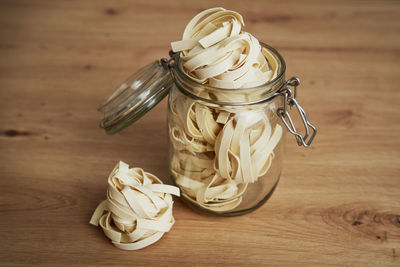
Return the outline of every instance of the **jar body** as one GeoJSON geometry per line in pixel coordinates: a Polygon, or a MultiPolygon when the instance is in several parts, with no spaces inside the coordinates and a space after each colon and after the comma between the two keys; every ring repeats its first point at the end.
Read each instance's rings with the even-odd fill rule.
{"type": "MultiPolygon", "coordinates": [[[[168,109],[169,163],[169,172],[172,182],[181,189],[181,198],[195,210],[222,216],[231,216],[243,214],[251,211],[262,205],[272,194],[278,182],[281,173],[285,134],[284,128],[280,119],[277,114],[277,109],[283,106],[283,98],[277,94],[266,97],[260,101],[252,101],[251,96],[258,95],[253,92],[242,90],[235,92],[223,90],[196,90],[198,86],[179,78],[180,74],[174,73],[175,81],[169,94],[168,109]]],[[[267,92],[276,91],[283,83],[283,76],[275,82],[264,88],[257,88],[261,92],[267,92]]]]}

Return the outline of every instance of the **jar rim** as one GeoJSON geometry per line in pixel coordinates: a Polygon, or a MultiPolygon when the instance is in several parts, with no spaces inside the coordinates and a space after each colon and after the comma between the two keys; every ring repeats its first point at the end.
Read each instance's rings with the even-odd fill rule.
{"type": "MultiPolygon", "coordinates": [[[[216,87],[200,83],[191,78],[187,73],[182,70],[182,64],[178,64],[180,63],[180,53],[177,54],[175,60],[175,67],[172,69],[177,72],[179,76],[188,82],[193,84],[197,87],[218,91],[225,92],[229,92],[233,91],[238,93],[243,92],[255,91],[272,85],[282,78],[286,71],[286,64],[283,57],[281,55],[276,49],[260,41],[260,45],[268,50],[273,53],[273,55],[277,57],[279,61],[278,68],[278,72],[277,76],[273,79],[263,84],[254,87],[240,88],[226,88],[216,87]]],[[[279,88],[278,88],[268,93],[272,94],[279,90],[279,88]]]]}

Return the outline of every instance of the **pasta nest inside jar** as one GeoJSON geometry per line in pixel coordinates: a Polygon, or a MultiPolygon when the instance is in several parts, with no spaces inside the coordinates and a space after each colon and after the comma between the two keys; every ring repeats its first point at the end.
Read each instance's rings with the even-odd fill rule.
{"type": "MultiPolygon", "coordinates": [[[[221,212],[233,210],[240,205],[249,183],[254,183],[269,170],[274,158],[274,150],[282,137],[282,127],[278,124],[272,126],[264,108],[248,106],[244,108],[212,108],[181,94],[177,94],[170,99],[171,120],[169,124],[169,134],[173,149],[171,164],[171,171],[184,196],[195,204],[212,211],[221,212]]],[[[242,31],[244,23],[241,15],[236,12],[219,8],[212,8],[199,13],[189,22],[184,31],[182,40],[171,44],[173,52],[180,52],[180,68],[193,80],[209,86],[230,89],[250,88],[265,84],[277,76],[278,63],[272,53],[261,46],[256,38],[249,33],[242,31]]],[[[238,95],[220,91],[213,94],[212,99],[237,101],[238,95]]]]}

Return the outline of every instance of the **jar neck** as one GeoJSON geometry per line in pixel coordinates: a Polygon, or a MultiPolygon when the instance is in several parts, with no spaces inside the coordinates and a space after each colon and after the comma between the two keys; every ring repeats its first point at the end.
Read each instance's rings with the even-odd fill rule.
{"type": "Polygon", "coordinates": [[[275,96],[278,91],[285,83],[285,75],[286,67],[285,62],[281,55],[273,48],[263,43],[260,43],[262,46],[270,51],[276,59],[278,63],[278,74],[274,79],[262,85],[255,87],[234,89],[218,88],[199,83],[188,76],[182,69],[181,59],[179,53],[176,57],[174,66],[171,68],[171,72],[174,77],[176,86],[183,93],[195,99],[217,105],[230,105],[235,106],[255,104],[267,101],[275,96]]]}

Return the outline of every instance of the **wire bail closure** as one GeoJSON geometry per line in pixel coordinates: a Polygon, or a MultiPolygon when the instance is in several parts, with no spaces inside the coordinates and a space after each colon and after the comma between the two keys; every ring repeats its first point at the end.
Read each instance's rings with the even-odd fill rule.
{"type": "Polygon", "coordinates": [[[306,113],[300,105],[297,100],[297,88],[300,84],[300,79],[297,77],[292,77],[287,81],[279,93],[284,97],[284,107],[278,108],[277,113],[291,134],[293,134],[295,137],[299,146],[309,147],[311,144],[317,132],[316,127],[310,123],[306,114],[306,113]],[[292,119],[286,107],[289,106],[290,110],[295,106],[301,117],[305,130],[305,135],[303,136],[297,131],[292,119]],[[293,87],[294,92],[292,95],[292,90],[288,87],[293,87]],[[310,129],[311,128],[312,132],[310,136],[310,129]]]}

